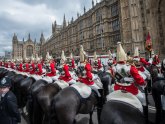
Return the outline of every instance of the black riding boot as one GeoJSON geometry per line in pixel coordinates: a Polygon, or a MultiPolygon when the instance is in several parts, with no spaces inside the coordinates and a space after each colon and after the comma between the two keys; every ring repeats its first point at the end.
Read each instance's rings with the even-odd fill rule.
{"type": "Polygon", "coordinates": [[[148,106],[143,106],[143,112],[146,124],[148,124],[148,106]]]}
{"type": "Polygon", "coordinates": [[[103,91],[101,88],[100,90],[98,90],[101,96],[102,97],[98,97],[98,103],[97,110],[98,122],[100,122],[100,118],[103,105],[104,101],[104,100],[103,96],[104,98],[103,91]]]}
{"type": "Polygon", "coordinates": [[[159,124],[165,124],[165,110],[162,110],[162,111],[161,123],[159,124]]]}

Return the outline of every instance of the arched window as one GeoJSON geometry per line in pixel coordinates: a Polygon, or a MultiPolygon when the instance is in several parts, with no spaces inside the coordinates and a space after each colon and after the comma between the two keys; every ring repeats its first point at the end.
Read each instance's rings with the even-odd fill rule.
{"type": "Polygon", "coordinates": [[[33,52],[33,46],[29,45],[28,47],[27,45],[26,52],[26,57],[28,58],[32,56],[33,52]]]}

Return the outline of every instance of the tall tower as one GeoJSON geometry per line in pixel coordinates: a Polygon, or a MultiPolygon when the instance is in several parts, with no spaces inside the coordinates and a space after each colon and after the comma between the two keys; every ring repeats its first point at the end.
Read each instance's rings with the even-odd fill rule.
{"type": "Polygon", "coordinates": [[[67,27],[66,26],[66,22],[65,15],[64,13],[63,24],[63,28],[67,27]]]}
{"type": "Polygon", "coordinates": [[[45,39],[42,31],[40,39],[41,46],[42,45],[45,43],[45,39]]]}
{"type": "Polygon", "coordinates": [[[30,41],[31,40],[30,33],[28,35],[28,40],[30,41]]]}
{"type": "Polygon", "coordinates": [[[13,47],[12,52],[12,58],[15,59],[16,57],[17,52],[16,54],[17,51],[15,50],[17,49],[18,39],[15,33],[14,34],[12,41],[12,49],[13,47]]]}

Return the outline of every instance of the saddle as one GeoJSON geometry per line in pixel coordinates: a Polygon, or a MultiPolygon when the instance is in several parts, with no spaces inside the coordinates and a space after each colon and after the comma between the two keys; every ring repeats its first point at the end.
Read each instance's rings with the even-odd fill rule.
{"type": "Polygon", "coordinates": [[[53,83],[55,83],[62,89],[63,89],[69,86],[69,84],[62,80],[58,80],[53,83]]]}
{"type": "Polygon", "coordinates": [[[111,93],[107,96],[107,101],[114,101],[112,100],[124,102],[129,104],[133,106],[139,110],[143,113],[143,108],[141,103],[138,99],[137,97],[132,94],[127,92],[128,93],[124,93],[120,90],[116,90],[118,91],[115,91],[111,93]]]}
{"type": "Polygon", "coordinates": [[[38,75],[32,75],[30,76],[36,80],[36,81],[42,79],[42,77],[38,75]]]}
{"type": "Polygon", "coordinates": [[[51,77],[45,76],[47,77],[43,77],[42,80],[44,80],[48,83],[53,83],[53,81],[51,77]]]}
{"type": "Polygon", "coordinates": [[[83,83],[79,82],[77,82],[77,83],[70,86],[71,87],[75,89],[80,95],[82,98],[87,98],[91,95],[92,91],[92,89],[87,85],[83,83]]]}

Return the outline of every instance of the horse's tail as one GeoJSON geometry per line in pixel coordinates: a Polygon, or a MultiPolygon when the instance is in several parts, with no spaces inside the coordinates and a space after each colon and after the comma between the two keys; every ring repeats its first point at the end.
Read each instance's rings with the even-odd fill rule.
{"type": "Polygon", "coordinates": [[[51,103],[51,112],[50,116],[51,114],[50,124],[58,124],[58,120],[56,110],[56,103],[54,99],[53,99],[51,103]]]}

